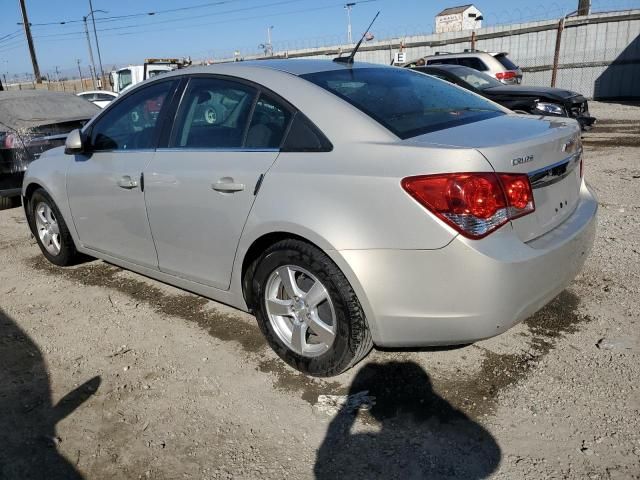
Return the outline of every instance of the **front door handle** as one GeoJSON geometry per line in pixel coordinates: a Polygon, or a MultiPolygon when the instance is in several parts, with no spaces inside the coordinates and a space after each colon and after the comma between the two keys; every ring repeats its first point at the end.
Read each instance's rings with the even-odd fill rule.
{"type": "Polygon", "coordinates": [[[216,191],[226,193],[231,193],[241,191],[245,189],[245,185],[240,183],[235,183],[233,178],[228,177],[224,177],[219,180],[211,185],[211,188],[216,191]]]}
{"type": "Polygon", "coordinates": [[[138,186],[138,182],[127,175],[123,175],[117,182],[118,186],[125,189],[132,189],[137,187],[138,186]]]}

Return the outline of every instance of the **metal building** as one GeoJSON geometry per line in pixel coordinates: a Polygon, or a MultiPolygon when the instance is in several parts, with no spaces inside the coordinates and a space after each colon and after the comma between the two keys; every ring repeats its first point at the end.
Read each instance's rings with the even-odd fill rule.
{"type": "Polygon", "coordinates": [[[482,13],[472,4],[465,5],[443,9],[435,18],[435,33],[454,32],[481,28],[482,18],[482,13]]]}

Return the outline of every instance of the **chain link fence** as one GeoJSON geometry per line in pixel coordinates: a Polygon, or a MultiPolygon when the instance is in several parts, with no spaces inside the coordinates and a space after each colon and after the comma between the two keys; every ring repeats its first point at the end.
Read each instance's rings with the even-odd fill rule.
{"type": "MultiPolygon", "coordinates": [[[[376,31],[377,39],[363,45],[356,56],[357,61],[388,64],[392,62],[396,52],[405,51],[407,60],[413,60],[442,51],[455,53],[474,48],[490,52],[508,52],[511,60],[522,68],[524,73],[523,84],[558,87],[576,91],[590,98],[640,98],[640,10],[628,10],[577,17],[495,26],[479,29],[475,33],[475,46],[472,41],[472,32],[467,31],[425,35],[411,35],[403,34],[384,37],[384,31],[376,31]],[[554,69],[556,80],[554,86],[552,80],[554,69]]],[[[272,58],[330,58],[350,50],[354,47],[335,37],[301,41],[296,43],[274,44],[272,58]],[[318,46],[323,41],[331,44],[318,46]]],[[[243,55],[241,51],[222,60],[268,58],[265,54],[243,55]]]]}

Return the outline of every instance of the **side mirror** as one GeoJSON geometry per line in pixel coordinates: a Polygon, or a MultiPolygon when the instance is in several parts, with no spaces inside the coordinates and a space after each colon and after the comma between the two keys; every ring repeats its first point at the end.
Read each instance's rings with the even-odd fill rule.
{"type": "Polygon", "coordinates": [[[65,146],[65,154],[75,154],[82,153],[84,149],[83,146],[82,136],[79,129],[75,129],[69,133],[66,139],[65,146]]]}

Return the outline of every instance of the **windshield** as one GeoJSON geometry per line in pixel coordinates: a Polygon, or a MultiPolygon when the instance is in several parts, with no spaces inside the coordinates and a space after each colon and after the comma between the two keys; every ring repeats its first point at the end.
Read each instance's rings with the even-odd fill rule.
{"type": "Polygon", "coordinates": [[[449,70],[452,74],[465,81],[474,87],[480,90],[487,88],[501,86],[505,86],[501,82],[488,75],[471,68],[465,67],[457,67],[457,68],[449,70]]]}
{"type": "Polygon", "coordinates": [[[377,121],[399,137],[404,139],[458,125],[474,122],[504,114],[496,105],[469,92],[427,75],[400,68],[374,68],[342,69],[303,75],[302,77],[340,97],[377,121]]]}

